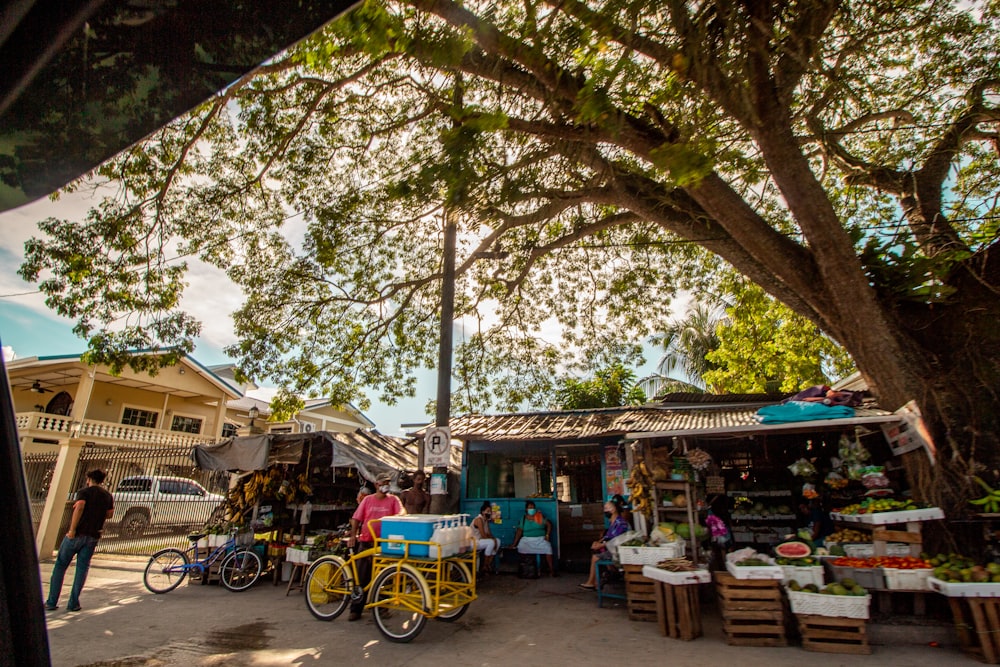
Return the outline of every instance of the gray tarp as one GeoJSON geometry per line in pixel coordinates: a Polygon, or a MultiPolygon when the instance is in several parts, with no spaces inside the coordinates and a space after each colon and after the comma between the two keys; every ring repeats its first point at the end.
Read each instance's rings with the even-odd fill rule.
{"type": "Polygon", "coordinates": [[[268,455],[270,447],[269,437],[266,433],[244,437],[226,438],[217,443],[194,446],[191,457],[199,468],[206,470],[257,470],[266,468],[268,464],[268,455]]]}
{"type": "Polygon", "coordinates": [[[216,444],[195,446],[191,456],[199,468],[213,470],[259,470],[275,464],[297,464],[301,462],[305,451],[309,450],[313,464],[335,467],[355,467],[363,478],[373,480],[379,472],[389,472],[395,475],[401,470],[412,469],[416,463],[416,455],[407,448],[402,439],[385,436],[375,431],[359,430],[352,433],[265,434],[230,438],[216,444]]]}

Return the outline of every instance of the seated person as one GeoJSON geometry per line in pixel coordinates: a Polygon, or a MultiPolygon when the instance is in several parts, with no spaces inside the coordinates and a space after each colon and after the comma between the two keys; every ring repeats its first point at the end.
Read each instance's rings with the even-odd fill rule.
{"type": "Polygon", "coordinates": [[[492,505],[488,500],[482,504],[480,512],[472,522],[471,526],[473,534],[476,540],[476,550],[484,552],[484,559],[483,568],[485,572],[492,572],[493,563],[493,559],[499,548],[499,539],[493,536],[491,532],[490,526],[492,515],[492,505]]]}
{"type": "Polygon", "coordinates": [[[578,585],[582,588],[595,591],[597,582],[597,563],[601,560],[611,560],[612,555],[606,547],[606,543],[612,539],[628,531],[630,527],[622,515],[622,506],[613,499],[604,503],[604,514],[610,523],[601,539],[592,543],[592,556],[589,576],[586,582],[578,585]]]}
{"type": "Polygon", "coordinates": [[[611,502],[617,505],[620,516],[623,518],[628,525],[628,529],[631,529],[632,525],[632,513],[629,504],[621,494],[614,494],[611,498],[611,502]]]}
{"type": "Polygon", "coordinates": [[[526,511],[516,531],[512,546],[517,548],[519,554],[541,554],[546,556],[546,561],[552,577],[557,576],[553,565],[551,538],[552,523],[542,513],[538,511],[533,501],[529,500],[526,503],[526,511]]]}

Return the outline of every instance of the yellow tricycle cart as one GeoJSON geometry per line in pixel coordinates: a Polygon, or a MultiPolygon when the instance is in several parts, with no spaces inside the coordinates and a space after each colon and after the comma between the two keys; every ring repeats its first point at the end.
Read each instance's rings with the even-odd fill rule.
{"type": "Polygon", "coordinates": [[[382,634],[392,642],[409,642],[421,632],[429,617],[449,622],[459,619],[476,596],[476,555],[475,542],[468,528],[468,515],[403,515],[368,522],[371,534],[376,535],[374,547],[346,559],[336,556],[324,556],[312,563],[307,571],[304,585],[307,607],[317,619],[329,621],[342,614],[351,601],[364,598],[382,634]],[[365,587],[359,585],[357,566],[360,559],[373,558],[371,582],[365,587]]]}

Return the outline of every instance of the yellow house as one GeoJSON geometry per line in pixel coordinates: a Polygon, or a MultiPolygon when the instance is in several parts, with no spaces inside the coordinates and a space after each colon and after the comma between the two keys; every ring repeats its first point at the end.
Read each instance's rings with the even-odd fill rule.
{"type": "Polygon", "coordinates": [[[163,369],[154,376],[125,369],[118,375],[112,375],[107,367],[83,362],[79,354],[22,358],[9,362],[7,367],[22,455],[58,454],[39,522],[36,543],[41,554],[50,553],[57,543],[67,497],[71,497],[74,478],[81,452],[85,445],[143,447],[184,447],[214,441],[221,437],[226,418],[226,403],[242,396],[239,390],[190,357],[184,357],[177,365],[163,369]]]}
{"type": "Polygon", "coordinates": [[[244,395],[249,391],[259,388],[253,383],[240,384],[235,377],[235,367],[230,364],[210,366],[208,370],[231,385],[241,390],[241,397],[228,402],[225,419],[221,433],[221,437],[231,437],[249,428],[252,421],[255,431],[279,434],[326,431],[333,432],[353,432],[359,429],[372,429],[376,425],[352,404],[336,405],[326,399],[306,399],[304,409],[288,421],[272,421],[268,401],[244,395]]]}
{"type": "Polygon", "coordinates": [[[243,395],[257,386],[236,383],[232,365],[206,367],[190,357],[183,357],[179,363],[152,376],[126,369],[114,376],[106,366],[85,364],[79,355],[26,357],[9,362],[7,366],[22,454],[27,460],[39,455],[49,461],[47,491],[40,491],[32,511],[38,523],[36,542],[40,554],[49,554],[56,547],[83,451],[120,448],[136,449],[175,448],[179,451],[247,431],[285,433],[324,431],[343,432],[374,428],[374,424],[352,405],[336,406],[323,399],[307,401],[305,408],[290,421],[271,422],[268,402],[243,395]]]}

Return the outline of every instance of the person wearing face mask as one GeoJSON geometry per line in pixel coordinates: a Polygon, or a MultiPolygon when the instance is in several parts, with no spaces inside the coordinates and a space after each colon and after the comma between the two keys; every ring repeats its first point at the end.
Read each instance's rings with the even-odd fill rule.
{"type": "Polygon", "coordinates": [[[483,565],[483,573],[492,573],[494,555],[496,554],[500,544],[498,539],[492,535],[490,525],[492,518],[492,504],[486,500],[482,505],[479,515],[472,521],[471,528],[477,544],[477,550],[483,551],[484,560],[483,565]]]}
{"type": "Polygon", "coordinates": [[[592,558],[588,580],[578,586],[587,590],[596,590],[597,576],[597,562],[601,560],[609,560],[613,557],[606,546],[608,541],[628,531],[630,527],[622,514],[622,508],[620,504],[612,499],[604,503],[604,514],[609,523],[608,527],[601,539],[591,544],[592,558]]]}
{"type": "MultiPolygon", "coordinates": [[[[363,497],[350,520],[350,536],[348,540],[348,547],[356,547],[356,553],[372,548],[374,544],[374,538],[369,529],[369,521],[406,513],[399,498],[390,494],[390,485],[392,477],[390,473],[381,473],[376,476],[375,492],[363,497]]],[[[360,559],[357,564],[359,583],[362,587],[367,586],[371,578],[372,558],[360,559]]],[[[352,602],[348,621],[360,620],[365,603],[364,598],[352,602]]]]}
{"type": "Polygon", "coordinates": [[[539,554],[545,555],[547,564],[552,577],[557,576],[553,564],[553,552],[551,541],[552,522],[538,511],[533,501],[529,500],[526,504],[526,511],[516,531],[512,546],[517,548],[519,554],[528,554],[532,555],[539,554]]]}

